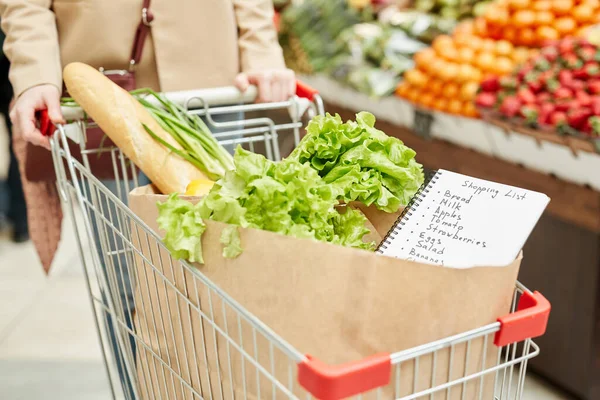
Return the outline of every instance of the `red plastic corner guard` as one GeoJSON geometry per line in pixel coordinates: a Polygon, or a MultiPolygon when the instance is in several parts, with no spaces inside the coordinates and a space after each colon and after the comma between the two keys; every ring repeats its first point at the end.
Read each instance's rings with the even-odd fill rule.
{"type": "Polygon", "coordinates": [[[542,336],[546,330],[551,308],[550,302],[540,293],[536,291],[532,293],[524,292],[520,297],[516,312],[498,319],[501,325],[500,330],[495,334],[494,345],[501,347],[527,339],[542,336]]]}
{"type": "Polygon", "coordinates": [[[298,364],[298,380],[300,384],[304,388],[316,398],[322,400],[337,400],[359,394],[389,384],[391,376],[391,359],[389,353],[381,353],[359,361],[335,366],[330,366],[308,355],[306,361],[298,364]]]}
{"type": "Polygon", "coordinates": [[[314,99],[314,96],[318,94],[318,90],[315,89],[302,82],[297,80],[296,83],[296,94],[298,97],[305,98],[311,101],[315,100],[314,99]]]}
{"type": "Polygon", "coordinates": [[[38,126],[40,131],[43,136],[51,137],[53,135],[55,128],[50,119],[48,113],[48,112],[45,108],[44,110],[40,110],[36,112],[36,118],[38,122],[38,126]]]}

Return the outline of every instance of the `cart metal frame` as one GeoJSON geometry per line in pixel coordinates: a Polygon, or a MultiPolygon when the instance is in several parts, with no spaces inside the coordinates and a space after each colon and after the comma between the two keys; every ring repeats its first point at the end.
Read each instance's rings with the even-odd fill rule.
{"type": "MultiPolygon", "coordinates": [[[[82,110],[77,108],[63,108],[66,119],[73,122],[56,127],[51,144],[59,191],[65,209],[69,211],[78,241],[78,245],[105,365],[114,398],[141,398],[142,391],[150,399],[176,399],[174,393],[185,399],[216,399],[241,397],[236,393],[224,393],[224,389],[203,392],[190,384],[190,375],[200,373],[195,367],[197,351],[177,359],[177,365],[169,365],[162,354],[144,341],[144,333],[131,326],[133,305],[124,303],[119,293],[126,289],[123,282],[125,273],[138,285],[148,284],[150,275],[156,291],[167,287],[178,292],[177,303],[186,305],[189,312],[177,316],[179,320],[189,321],[196,317],[217,336],[226,339],[226,350],[228,365],[220,367],[232,369],[231,354],[237,352],[243,360],[244,377],[255,380],[258,392],[248,394],[245,382],[241,388],[244,398],[316,398],[330,400],[354,396],[358,398],[435,399],[465,398],[466,384],[478,381],[478,398],[483,399],[484,378],[493,375],[496,400],[522,398],[528,360],[540,353],[532,338],[544,333],[550,308],[546,298],[518,284],[515,290],[511,314],[500,318],[495,323],[411,349],[381,354],[341,366],[327,366],[295,349],[200,272],[185,262],[180,265],[193,276],[196,284],[208,291],[211,302],[200,307],[192,300],[194,293],[181,293],[165,270],[176,264],[176,260],[150,260],[135,243],[143,242],[155,248],[164,248],[160,237],[127,207],[127,195],[138,183],[138,171],[117,148],[86,149],[86,129],[90,127],[82,110]],[[453,370],[453,360],[456,349],[466,348],[467,359],[471,347],[483,342],[484,349],[493,342],[501,350],[493,364],[483,356],[480,368],[474,372],[453,370]],[[91,173],[89,160],[101,152],[110,152],[116,178],[116,190],[112,191],[91,173]],[[441,384],[434,381],[438,357],[449,352],[448,379],[441,384]],[[215,314],[236,315],[239,333],[227,331],[215,323],[215,314]],[[140,377],[132,345],[155,361],[145,368],[147,375],[140,377]],[[274,376],[274,361],[282,356],[287,360],[288,378],[283,380],[274,376]],[[415,373],[411,388],[400,387],[402,367],[409,364],[415,373]],[[419,368],[433,368],[431,383],[423,389],[417,381],[419,368]],[[259,339],[269,343],[269,362],[264,362],[256,352],[259,339]],[[132,391],[123,390],[117,370],[122,371],[134,385],[132,391]],[[83,158],[81,163],[70,153],[69,140],[79,145],[83,158]],[[114,338],[106,333],[107,317],[116,324],[114,338]],[[134,265],[135,255],[144,261],[143,275],[134,265]],[[251,327],[252,337],[242,337],[242,324],[251,327]],[[121,360],[111,350],[116,344],[122,353],[121,360]],[[270,386],[261,385],[265,378],[270,386]]],[[[234,87],[165,94],[193,113],[203,116],[211,128],[221,130],[216,136],[224,145],[241,144],[252,150],[260,148],[269,159],[278,160],[282,157],[281,140],[292,137],[294,146],[298,144],[305,121],[315,115],[324,113],[323,101],[313,89],[298,85],[298,94],[285,103],[253,104],[256,93],[253,89],[242,95],[234,87]],[[237,121],[215,122],[216,116],[240,112],[254,116],[237,121]],[[277,112],[277,119],[264,114],[277,112]]],[[[172,311],[171,307],[153,310],[159,320],[172,311]]],[[[177,340],[172,331],[169,339],[163,330],[163,340],[177,340]]],[[[217,346],[213,343],[204,342],[204,346],[217,346]]]]}

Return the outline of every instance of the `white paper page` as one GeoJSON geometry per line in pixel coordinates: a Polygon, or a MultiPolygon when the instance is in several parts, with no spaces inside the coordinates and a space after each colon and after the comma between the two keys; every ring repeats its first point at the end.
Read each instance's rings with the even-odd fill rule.
{"type": "Polygon", "coordinates": [[[548,195],[474,178],[444,170],[440,170],[421,196],[422,201],[416,201],[412,212],[407,213],[390,238],[380,252],[384,255],[409,260],[458,268],[465,268],[475,266],[504,266],[510,264],[516,258],[550,200],[548,195]]]}

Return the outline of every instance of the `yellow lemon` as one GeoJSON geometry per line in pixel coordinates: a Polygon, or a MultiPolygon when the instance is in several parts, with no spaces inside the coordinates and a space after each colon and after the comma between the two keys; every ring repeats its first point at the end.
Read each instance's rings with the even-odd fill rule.
{"type": "Polygon", "coordinates": [[[192,196],[203,196],[209,193],[215,182],[207,179],[197,179],[199,180],[194,180],[189,183],[186,189],[185,195],[192,196]]]}

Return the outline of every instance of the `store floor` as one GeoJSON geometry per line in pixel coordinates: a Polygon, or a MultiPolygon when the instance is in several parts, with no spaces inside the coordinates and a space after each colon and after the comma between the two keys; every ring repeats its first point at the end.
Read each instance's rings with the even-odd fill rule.
{"type": "MultiPolygon", "coordinates": [[[[9,242],[6,235],[0,235],[0,400],[103,400],[111,398],[103,364],[76,245],[70,223],[66,223],[64,238],[51,274],[48,278],[43,274],[31,244],[15,245],[9,242]]],[[[566,400],[570,398],[553,391],[536,379],[528,378],[525,390],[524,400],[566,400]]]]}

